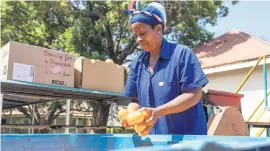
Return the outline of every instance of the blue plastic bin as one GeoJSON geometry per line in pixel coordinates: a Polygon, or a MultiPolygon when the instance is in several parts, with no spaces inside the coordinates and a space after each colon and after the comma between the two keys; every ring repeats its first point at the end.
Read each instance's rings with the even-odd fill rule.
{"type": "Polygon", "coordinates": [[[1,151],[102,151],[113,150],[117,151],[122,150],[129,151],[133,150],[135,151],[139,150],[146,151],[172,151],[176,150],[181,151],[181,150],[196,151],[255,151],[259,150],[262,151],[270,151],[270,138],[268,137],[261,138],[257,137],[216,136],[212,136],[170,135],[150,135],[146,137],[140,137],[136,135],[124,134],[119,134],[115,135],[109,134],[101,134],[103,135],[95,134],[45,134],[40,135],[36,134],[2,134],[1,137],[1,151]]]}

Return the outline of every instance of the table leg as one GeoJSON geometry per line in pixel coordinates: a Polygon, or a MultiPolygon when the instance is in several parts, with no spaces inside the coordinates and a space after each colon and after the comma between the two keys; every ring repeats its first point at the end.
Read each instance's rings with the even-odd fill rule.
{"type": "MultiPolygon", "coordinates": [[[[67,99],[66,102],[66,123],[65,121],[66,125],[71,125],[69,124],[70,122],[70,105],[71,99],[67,99]]],[[[65,128],[65,133],[69,133],[69,128],[65,128]]]]}

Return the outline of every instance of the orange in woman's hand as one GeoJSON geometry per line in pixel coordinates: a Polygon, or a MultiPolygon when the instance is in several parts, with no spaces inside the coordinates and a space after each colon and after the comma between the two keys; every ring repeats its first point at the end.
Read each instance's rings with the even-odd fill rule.
{"type": "Polygon", "coordinates": [[[144,130],[142,132],[138,133],[140,137],[141,136],[145,136],[148,135],[148,132],[144,130]]]}
{"type": "Polygon", "coordinates": [[[122,126],[124,127],[128,127],[127,120],[126,119],[122,121],[122,126]]]}
{"type": "Polygon", "coordinates": [[[138,110],[139,109],[139,105],[137,104],[136,104],[132,103],[134,104],[129,104],[128,107],[128,112],[130,113],[138,110]]]}
{"type": "Polygon", "coordinates": [[[151,117],[152,113],[150,110],[143,110],[142,113],[144,116],[144,121],[146,121],[151,117]]]}
{"type": "Polygon", "coordinates": [[[143,123],[137,123],[139,124],[135,124],[134,127],[136,132],[139,133],[143,131],[146,127],[147,126],[143,123]]]}
{"type": "Polygon", "coordinates": [[[144,114],[143,116],[142,112],[138,111],[134,111],[134,112],[129,113],[127,117],[127,121],[128,125],[132,125],[140,123],[144,121],[144,114]]]}
{"type": "Polygon", "coordinates": [[[135,112],[137,110],[130,108],[128,110],[129,113],[135,112]]]}
{"type": "Polygon", "coordinates": [[[129,113],[127,109],[120,109],[120,111],[118,113],[118,117],[120,121],[124,121],[127,117],[129,113]]]}

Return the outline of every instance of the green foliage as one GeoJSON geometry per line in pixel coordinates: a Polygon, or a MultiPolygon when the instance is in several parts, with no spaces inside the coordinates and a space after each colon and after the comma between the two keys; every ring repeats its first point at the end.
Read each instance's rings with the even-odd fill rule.
{"type": "MultiPolygon", "coordinates": [[[[45,123],[46,124],[52,124],[53,120],[55,119],[61,114],[66,112],[66,105],[65,107],[66,101],[64,100],[59,100],[55,101],[47,102],[36,104],[35,106],[35,110],[34,123],[36,124],[40,124],[41,115],[42,116],[46,116],[45,123]]],[[[91,106],[92,101],[78,100],[75,100],[71,101],[70,115],[72,116],[74,112],[78,112],[83,113],[86,115],[91,113],[93,110],[93,108],[91,106]]],[[[21,112],[25,115],[28,120],[32,120],[32,116],[33,110],[32,105],[27,106],[19,107],[16,109],[21,112]]]]}
{"type": "MultiPolygon", "coordinates": [[[[83,56],[103,60],[107,58],[112,58],[117,64],[122,64],[128,55],[131,54],[137,50],[137,45],[133,37],[131,37],[131,32],[127,29],[128,17],[123,12],[127,7],[130,1],[62,1],[3,1],[1,7],[1,47],[9,41],[15,41],[68,52],[77,56],[83,56]]],[[[214,33],[209,32],[205,27],[208,24],[215,25],[218,18],[227,16],[228,12],[228,8],[224,6],[224,1],[206,1],[159,1],[165,6],[167,14],[168,33],[164,36],[171,40],[194,47],[207,41],[212,38],[214,33]]],[[[140,8],[151,1],[139,1],[140,8]]],[[[236,4],[235,0],[231,3],[236,4]]]]}
{"type": "Polygon", "coordinates": [[[228,13],[228,9],[224,6],[222,1],[213,1],[210,0],[206,1],[173,1],[175,2],[168,1],[164,2],[164,5],[167,9],[167,14],[173,14],[168,16],[168,21],[169,33],[170,39],[189,46],[193,48],[207,41],[212,38],[214,34],[206,30],[205,26],[208,24],[215,25],[217,22],[218,17],[225,17],[228,13]]]}
{"type": "MultiPolygon", "coordinates": [[[[135,130],[131,129],[117,128],[113,128],[113,132],[114,134],[123,133],[131,134],[135,133],[135,130]]],[[[106,131],[106,133],[111,133],[111,129],[109,128],[107,128],[106,131]]]]}
{"type": "Polygon", "coordinates": [[[53,48],[52,46],[55,40],[62,37],[59,35],[64,35],[67,28],[69,28],[72,22],[69,9],[71,4],[67,2],[58,2],[50,1],[52,2],[40,1],[6,1],[2,2],[1,9],[1,30],[1,47],[9,41],[14,41],[36,45],[49,48],[53,48]]]}

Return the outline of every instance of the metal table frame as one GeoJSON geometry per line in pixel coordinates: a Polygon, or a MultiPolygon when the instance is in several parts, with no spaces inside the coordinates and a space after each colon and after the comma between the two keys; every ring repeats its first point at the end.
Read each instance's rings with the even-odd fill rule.
{"type": "MultiPolygon", "coordinates": [[[[0,126],[2,123],[2,110],[6,109],[10,109],[18,107],[28,105],[33,105],[34,108],[35,106],[34,104],[50,101],[54,101],[56,99],[66,99],[66,125],[69,126],[70,116],[70,103],[72,99],[85,99],[85,100],[89,99],[103,103],[108,103],[115,102],[119,104],[123,104],[125,105],[130,102],[130,98],[126,97],[122,93],[117,93],[101,91],[91,90],[79,88],[75,88],[53,85],[43,84],[26,82],[9,80],[4,80],[6,81],[1,81],[0,110],[0,126]]],[[[66,133],[69,133],[69,129],[68,126],[65,130],[66,133]]],[[[32,120],[32,124],[34,124],[33,119],[32,120]]],[[[31,113],[34,115],[36,112],[31,113]]]]}
{"type": "Polygon", "coordinates": [[[265,128],[266,129],[266,133],[267,137],[270,137],[270,123],[268,122],[246,122],[246,124],[249,132],[250,130],[250,128],[265,128]]]}

